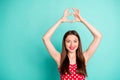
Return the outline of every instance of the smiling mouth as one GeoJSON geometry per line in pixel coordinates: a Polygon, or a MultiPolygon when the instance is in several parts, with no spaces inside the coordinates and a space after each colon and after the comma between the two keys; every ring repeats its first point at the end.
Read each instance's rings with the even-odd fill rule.
{"type": "Polygon", "coordinates": [[[74,50],[76,48],[74,47],[69,47],[70,50],[74,50]]]}

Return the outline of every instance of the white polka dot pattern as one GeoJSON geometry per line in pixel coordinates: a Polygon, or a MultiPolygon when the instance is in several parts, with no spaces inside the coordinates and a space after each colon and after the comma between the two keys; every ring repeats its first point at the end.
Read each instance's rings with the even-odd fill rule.
{"type": "Polygon", "coordinates": [[[85,76],[84,75],[76,74],[76,70],[77,66],[76,64],[71,64],[69,65],[69,69],[71,73],[72,74],[69,74],[65,73],[64,75],[60,74],[61,80],[85,80],[85,76]]]}

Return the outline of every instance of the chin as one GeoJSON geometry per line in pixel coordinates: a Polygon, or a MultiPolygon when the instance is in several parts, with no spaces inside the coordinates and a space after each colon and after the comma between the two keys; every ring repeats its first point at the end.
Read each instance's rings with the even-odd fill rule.
{"type": "Polygon", "coordinates": [[[74,53],[77,51],[75,50],[70,50],[67,52],[74,53]]]}

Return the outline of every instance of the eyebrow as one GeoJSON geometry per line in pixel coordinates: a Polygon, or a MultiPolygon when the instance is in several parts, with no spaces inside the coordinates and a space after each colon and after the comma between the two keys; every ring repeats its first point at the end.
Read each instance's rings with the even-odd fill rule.
{"type": "MultiPolygon", "coordinates": [[[[71,39],[67,39],[65,41],[69,40],[71,39]]],[[[73,39],[76,40],[78,41],[78,39],[73,39]]]]}

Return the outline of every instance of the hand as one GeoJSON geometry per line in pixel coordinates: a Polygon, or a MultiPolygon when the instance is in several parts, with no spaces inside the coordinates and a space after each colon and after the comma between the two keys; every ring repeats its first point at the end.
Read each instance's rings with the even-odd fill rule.
{"type": "Polygon", "coordinates": [[[78,21],[76,22],[82,21],[82,16],[81,18],[79,9],[73,8],[74,13],[73,14],[75,18],[76,19],[72,21],[75,22],[78,21]]]}
{"type": "Polygon", "coordinates": [[[74,22],[72,20],[68,20],[67,17],[72,14],[69,13],[69,9],[66,9],[64,12],[64,14],[61,20],[63,21],[61,22],[74,22]]]}

